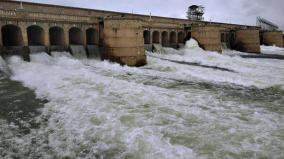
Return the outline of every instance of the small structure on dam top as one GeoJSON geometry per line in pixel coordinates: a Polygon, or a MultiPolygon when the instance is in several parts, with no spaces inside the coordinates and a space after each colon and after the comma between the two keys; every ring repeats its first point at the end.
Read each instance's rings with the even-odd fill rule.
{"type": "Polygon", "coordinates": [[[183,46],[185,42],[191,38],[195,39],[203,49],[213,51],[222,52],[222,47],[234,49],[247,52],[260,53],[260,41],[268,45],[272,45],[283,46],[283,37],[280,31],[260,31],[261,28],[257,26],[252,26],[211,22],[203,21],[199,18],[193,20],[135,14],[98,10],[43,4],[25,2],[11,1],[0,1],[0,52],[2,56],[8,56],[16,54],[23,56],[25,60],[29,60],[29,54],[43,51],[49,53],[52,51],[69,51],[75,58],[93,58],[106,59],[131,66],[140,66],[146,64],[145,50],[152,51],[153,46],[178,48],[183,46]]]}
{"type": "Polygon", "coordinates": [[[188,6],[187,17],[189,20],[192,20],[200,21],[204,20],[203,14],[204,16],[204,9],[206,9],[202,6],[198,5],[191,5],[189,8],[188,6]]]}

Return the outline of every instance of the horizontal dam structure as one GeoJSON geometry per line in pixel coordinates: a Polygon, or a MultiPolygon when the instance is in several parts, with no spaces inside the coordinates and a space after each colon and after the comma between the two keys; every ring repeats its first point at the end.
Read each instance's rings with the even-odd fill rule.
{"type": "Polygon", "coordinates": [[[278,47],[284,47],[283,42],[283,36],[282,31],[264,31],[263,33],[262,31],[263,44],[266,45],[272,46],[274,45],[278,47]]]}
{"type": "Polygon", "coordinates": [[[2,56],[19,55],[28,61],[30,54],[38,52],[69,51],[75,58],[90,58],[107,59],[124,65],[135,66],[141,66],[146,64],[147,60],[145,54],[145,50],[152,51],[154,46],[178,48],[183,47],[186,41],[192,38],[196,40],[203,49],[211,51],[216,51],[221,53],[223,48],[228,48],[253,53],[260,53],[260,44],[273,45],[283,47],[283,36],[282,32],[260,32],[260,28],[256,26],[239,25],[235,24],[220,23],[163,17],[143,15],[117,12],[70,7],[33,3],[23,2],[21,6],[19,1],[7,1],[5,0],[0,2],[0,52],[2,56]]]}

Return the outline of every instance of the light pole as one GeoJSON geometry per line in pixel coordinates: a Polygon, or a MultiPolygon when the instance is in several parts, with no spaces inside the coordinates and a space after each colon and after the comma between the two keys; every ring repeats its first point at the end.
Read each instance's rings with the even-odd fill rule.
{"type": "Polygon", "coordinates": [[[20,9],[23,9],[23,5],[22,0],[20,2],[20,9]]]}

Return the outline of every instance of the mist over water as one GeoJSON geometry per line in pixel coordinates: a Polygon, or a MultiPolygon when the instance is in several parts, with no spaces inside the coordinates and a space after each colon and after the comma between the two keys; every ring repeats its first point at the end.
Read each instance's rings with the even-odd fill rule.
{"type": "MultiPolygon", "coordinates": [[[[140,68],[133,68],[104,61],[74,59],[67,53],[53,53],[53,58],[45,53],[32,54],[30,63],[24,62],[18,57],[12,57],[5,63],[1,60],[0,69],[7,68],[11,71],[10,78],[1,73],[0,82],[1,91],[5,89],[19,94],[23,88],[29,95],[19,95],[14,98],[24,101],[19,105],[7,102],[6,107],[0,106],[1,110],[12,107],[8,112],[15,112],[13,108],[32,106],[22,114],[32,114],[25,123],[37,123],[26,127],[26,132],[20,133],[22,129],[15,121],[11,121],[5,114],[0,117],[1,133],[0,157],[9,158],[136,158],[146,159],[203,158],[284,158],[284,151],[284,61],[272,59],[245,59],[238,56],[222,55],[217,53],[204,51],[199,48],[191,41],[184,49],[176,51],[165,47],[162,54],[147,52],[149,64],[140,68]],[[232,71],[221,70],[217,68],[225,68],[232,71]],[[188,65],[194,63],[199,65],[188,65]]],[[[276,50],[272,47],[265,47],[265,53],[282,54],[282,50],[276,50]]],[[[2,97],[0,102],[4,103],[2,97]]]]}

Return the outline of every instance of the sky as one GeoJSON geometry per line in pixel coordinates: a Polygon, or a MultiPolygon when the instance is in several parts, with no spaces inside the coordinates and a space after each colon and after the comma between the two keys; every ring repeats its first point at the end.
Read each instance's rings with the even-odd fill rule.
{"type": "Polygon", "coordinates": [[[195,4],[199,5],[203,5],[205,8],[205,14],[204,16],[205,20],[210,21],[241,24],[250,25],[256,25],[256,17],[260,16],[278,25],[282,31],[284,28],[284,0],[23,0],[25,1],[52,4],[86,8],[95,9],[105,10],[143,14],[149,15],[150,13],[153,15],[170,17],[181,18],[186,18],[186,13],[188,6],[195,4]]]}

